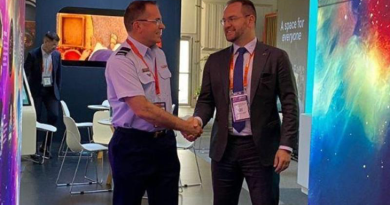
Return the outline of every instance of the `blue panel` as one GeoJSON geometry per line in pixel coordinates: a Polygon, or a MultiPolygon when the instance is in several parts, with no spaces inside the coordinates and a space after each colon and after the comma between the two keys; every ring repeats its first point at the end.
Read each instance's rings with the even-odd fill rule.
{"type": "Polygon", "coordinates": [[[390,51],[390,21],[389,17],[390,5],[388,0],[353,0],[321,7],[318,10],[317,34],[314,79],[313,119],[310,164],[309,197],[309,205],[383,205],[390,204],[390,135],[389,131],[390,113],[390,51]]]}
{"type": "Polygon", "coordinates": [[[314,72],[315,62],[316,48],[316,44],[317,22],[318,4],[317,0],[310,0],[309,15],[309,23],[308,54],[307,70],[306,89],[305,114],[306,113],[312,113],[313,92],[314,72]]]}

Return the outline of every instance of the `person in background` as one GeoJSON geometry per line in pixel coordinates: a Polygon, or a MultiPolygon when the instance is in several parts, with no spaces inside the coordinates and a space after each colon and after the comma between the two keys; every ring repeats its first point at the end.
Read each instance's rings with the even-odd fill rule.
{"type": "MultiPolygon", "coordinates": [[[[44,36],[42,45],[28,52],[27,57],[25,61],[24,66],[30,89],[34,102],[38,122],[42,122],[41,115],[42,111],[42,107],[45,107],[47,115],[47,123],[51,125],[55,126],[59,115],[59,107],[61,84],[61,55],[56,49],[60,40],[59,36],[54,32],[48,31],[44,36]]],[[[50,150],[51,137],[50,134],[47,145],[42,144],[39,148],[39,152],[43,153],[46,146],[46,151],[45,156],[51,157],[51,153],[47,150],[50,150]]]]}

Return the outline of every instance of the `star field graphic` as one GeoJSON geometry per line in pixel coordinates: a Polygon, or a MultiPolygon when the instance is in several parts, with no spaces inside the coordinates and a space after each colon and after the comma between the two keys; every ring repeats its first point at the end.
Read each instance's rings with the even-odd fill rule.
{"type": "Polygon", "coordinates": [[[20,165],[21,115],[22,106],[21,93],[23,62],[24,24],[24,20],[25,4],[24,0],[0,0],[0,205],[15,205],[19,204],[20,165]]]}
{"type": "Polygon", "coordinates": [[[390,119],[390,0],[358,0],[346,1],[324,5],[324,1],[319,0],[318,17],[313,102],[313,119],[310,162],[309,205],[385,205],[390,204],[390,135],[389,131],[390,119]]]}

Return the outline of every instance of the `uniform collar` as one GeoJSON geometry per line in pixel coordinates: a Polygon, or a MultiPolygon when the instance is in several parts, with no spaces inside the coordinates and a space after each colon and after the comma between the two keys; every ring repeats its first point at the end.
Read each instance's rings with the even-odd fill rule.
{"type": "MultiPolygon", "coordinates": [[[[257,39],[255,36],[255,38],[244,46],[249,53],[252,54],[253,54],[254,51],[257,43],[257,39]]],[[[232,53],[236,54],[237,50],[241,47],[236,44],[233,44],[233,46],[234,52],[232,53]]]]}
{"type": "Polygon", "coordinates": [[[144,58],[149,51],[150,55],[153,55],[152,52],[156,47],[156,45],[150,48],[139,42],[130,36],[128,36],[128,38],[135,46],[138,50],[140,54],[141,54],[144,58]]]}

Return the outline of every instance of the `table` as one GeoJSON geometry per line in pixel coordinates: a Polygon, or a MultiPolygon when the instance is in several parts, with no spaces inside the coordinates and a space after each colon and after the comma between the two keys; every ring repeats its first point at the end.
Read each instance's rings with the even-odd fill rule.
{"type": "Polygon", "coordinates": [[[88,108],[94,110],[110,110],[110,107],[103,105],[88,105],[88,108]]]}

